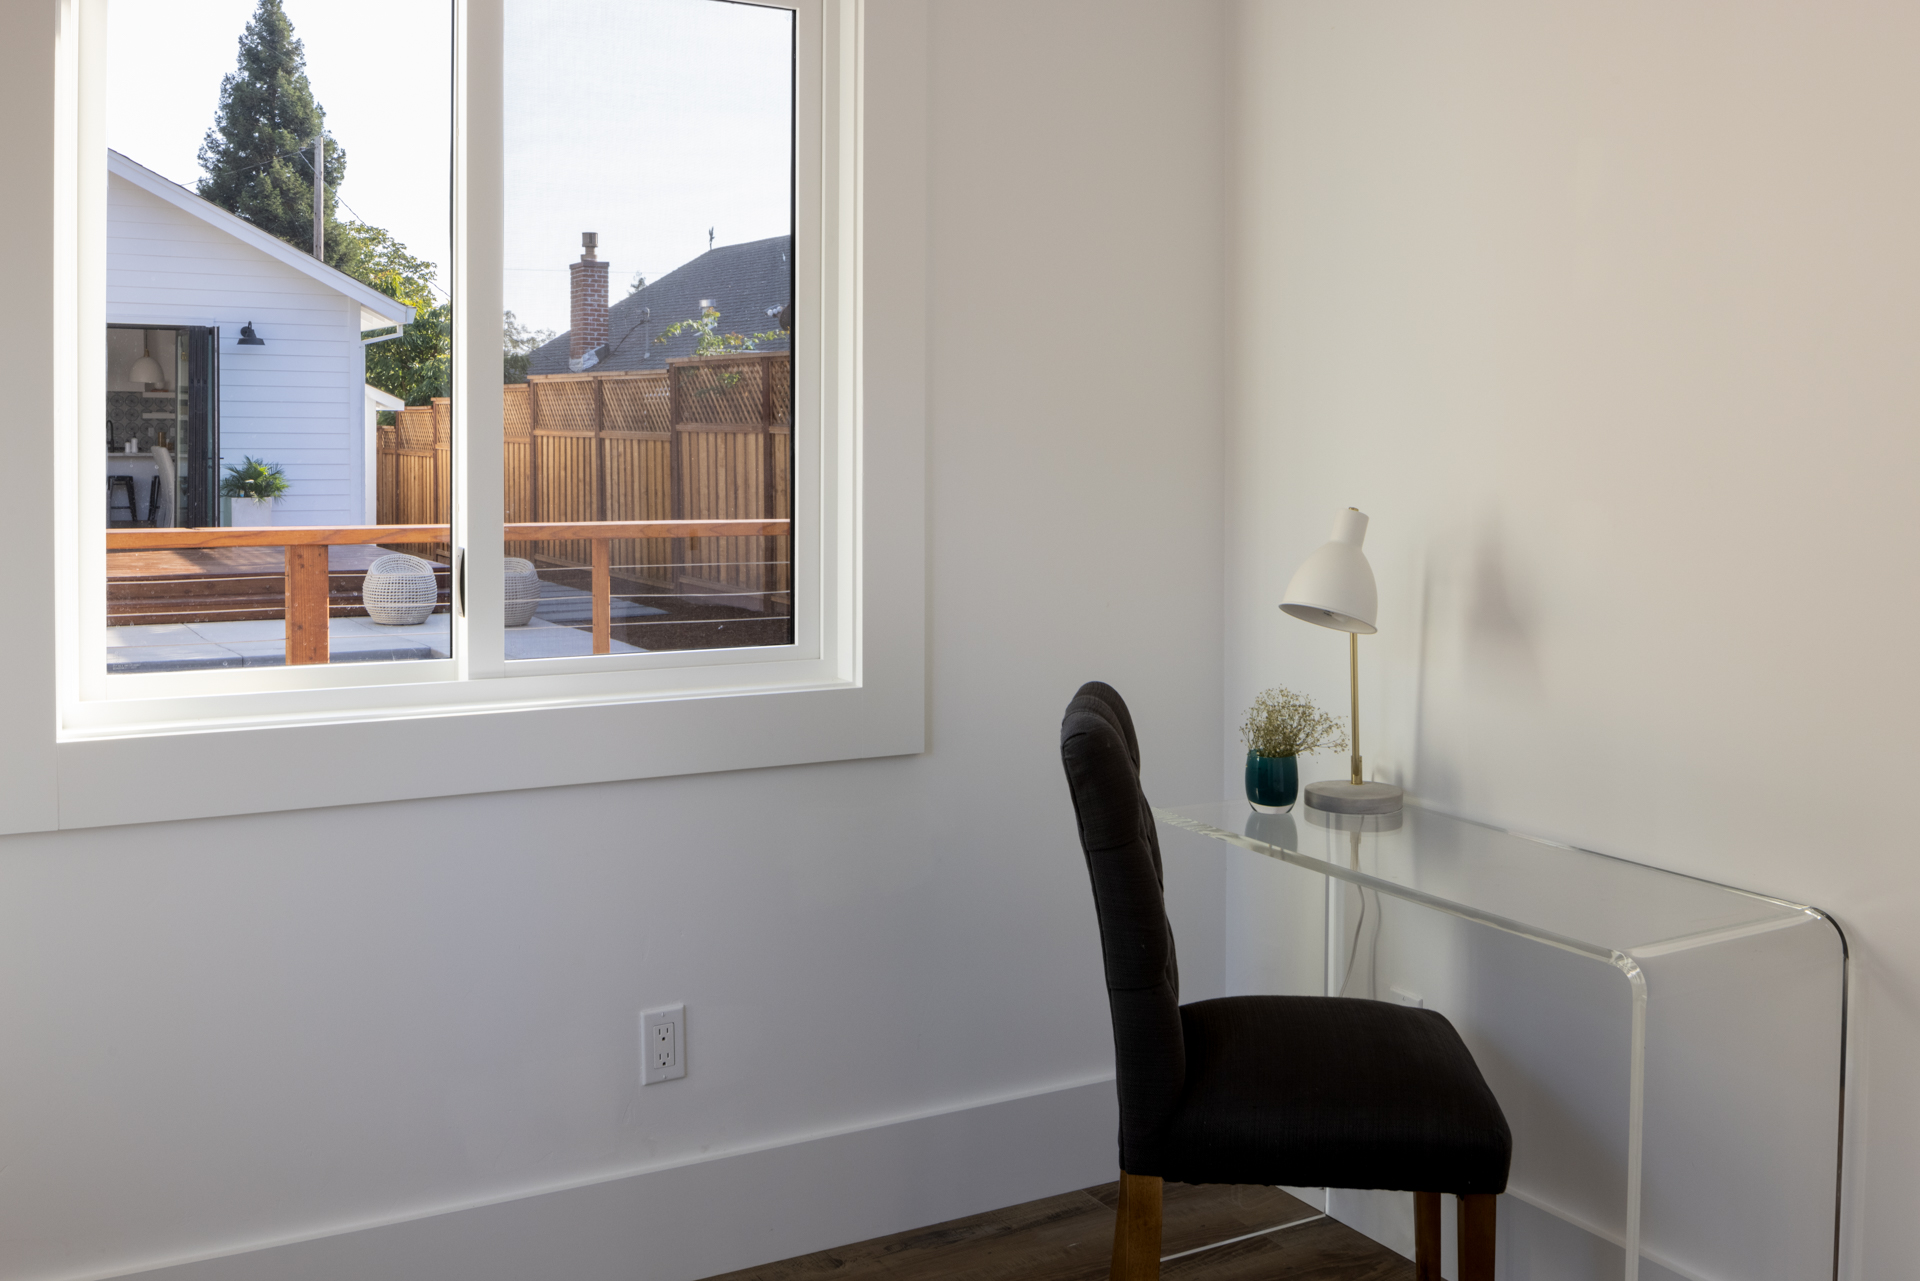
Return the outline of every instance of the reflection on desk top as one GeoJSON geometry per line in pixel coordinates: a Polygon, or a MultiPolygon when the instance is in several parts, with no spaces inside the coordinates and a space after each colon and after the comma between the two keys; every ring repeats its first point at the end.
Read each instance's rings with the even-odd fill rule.
{"type": "Polygon", "coordinates": [[[1618,965],[1777,929],[1828,921],[1824,913],[1812,908],[1453,817],[1410,802],[1404,812],[1385,816],[1339,816],[1301,807],[1288,814],[1260,814],[1238,801],[1153,809],[1160,822],[1238,845],[1254,852],[1618,965]]]}

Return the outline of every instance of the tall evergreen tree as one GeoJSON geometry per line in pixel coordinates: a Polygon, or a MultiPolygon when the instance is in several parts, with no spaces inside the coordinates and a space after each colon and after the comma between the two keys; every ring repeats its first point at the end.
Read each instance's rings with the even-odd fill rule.
{"type": "MultiPolygon", "coordinates": [[[[306,252],[312,252],[313,188],[311,141],[323,128],[323,114],[307,79],[303,48],[279,0],[259,0],[254,15],[240,38],[237,69],[223,78],[215,124],[207,133],[197,157],[206,175],[197,184],[198,195],[306,252]]],[[[325,169],[325,261],[352,273],[362,247],[355,238],[336,235],[335,197],[346,170],[345,153],[328,134],[325,169]]]]}

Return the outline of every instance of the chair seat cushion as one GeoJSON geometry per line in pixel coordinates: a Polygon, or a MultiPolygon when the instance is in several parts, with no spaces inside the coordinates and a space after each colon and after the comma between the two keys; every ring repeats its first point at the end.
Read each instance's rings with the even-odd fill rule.
{"type": "Polygon", "coordinates": [[[1128,1171],[1192,1183],[1240,1183],[1310,1187],[1376,1188],[1473,1194],[1505,1190],[1512,1140],[1500,1108],[1452,1024],[1436,1012],[1356,999],[1248,995],[1181,1006],[1186,1052],[1185,1084],[1173,1118],[1146,1162],[1159,1168],[1128,1171]]]}

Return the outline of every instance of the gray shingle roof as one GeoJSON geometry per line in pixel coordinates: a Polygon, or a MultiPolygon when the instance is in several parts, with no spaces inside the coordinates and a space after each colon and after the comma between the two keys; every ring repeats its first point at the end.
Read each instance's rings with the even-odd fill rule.
{"type": "MultiPolygon", "coordinates": [[[[750,335],[779,329],[777,313],[792,301],[791,238],[784,236],[712,249],[612,305],[609,310],[609,349],[592,368],[596,371],[664,368],[668,359],[692,355],[697,336],[688,332],[660,344],[654,340],[672,324],[700,316],[700,301],[708,298],[720,313],[719,332],[750,335]]],[[[569,335],[562,333],[531,353],[531,374],[568,374],[569,335]]],[[[788,350],[789,343],[785,337],[760,344],[759,350],[788,350]]]]}

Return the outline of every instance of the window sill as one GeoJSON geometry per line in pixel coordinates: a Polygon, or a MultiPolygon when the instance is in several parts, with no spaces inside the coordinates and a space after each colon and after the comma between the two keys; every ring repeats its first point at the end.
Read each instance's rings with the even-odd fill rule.
{"type": "Polygon", "coordinates": [[[918,663],[853,685],[718,697],[588,702],[540,707],[493,705],[363,719],[219,729],[200,724],[189,729],[64,741],[56,746],[59,828],[174,820],[701,773],[914,753],[925,749],[918,663]]]}

